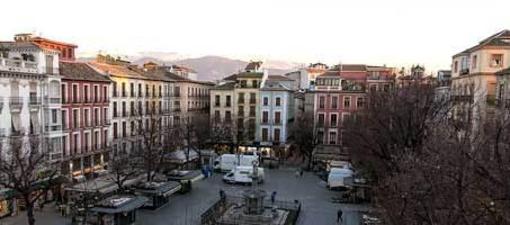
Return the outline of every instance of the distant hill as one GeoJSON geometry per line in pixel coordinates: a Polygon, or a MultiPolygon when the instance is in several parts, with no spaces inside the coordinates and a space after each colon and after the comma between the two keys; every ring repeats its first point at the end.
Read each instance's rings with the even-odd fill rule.
{"type": "MultiPolygon", "coordinates": [[[[176,53],[168,53],[167,54],[160,52],[155,53],[141,53],[137,56],[129,56],[126,58],[134,64],[141,65],[150,61],[163,65],[169,65],[174,64],[186,66],[191,68],[197,72],[199,80],[215,81],[243,70],[248,63],[249,62],[245,61],[218,56],[206,56],[195,58],[184,58],[176,53]],[[174,60],[164,60],[166,59],[176,59],[174,60]]],[[[289,72],[298,67],[300,64],[277,60],[267,60],[262,66],[264,68],[269,70],[269,74],[283,74],[289,72]]],[[[81,61],[89,61],[94,59],[91,57],[84,57],[77,59],[81,61]]]]}

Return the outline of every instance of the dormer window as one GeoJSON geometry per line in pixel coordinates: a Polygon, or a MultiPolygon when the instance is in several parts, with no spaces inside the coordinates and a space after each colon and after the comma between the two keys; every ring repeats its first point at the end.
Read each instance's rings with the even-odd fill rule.
{"type": "Polygon", "coordinates": [[[496,67],[498,68],[503,67],[503,55],[501,54],[492,54],[491,57],[490,66],[492,67],[496,67]]]}

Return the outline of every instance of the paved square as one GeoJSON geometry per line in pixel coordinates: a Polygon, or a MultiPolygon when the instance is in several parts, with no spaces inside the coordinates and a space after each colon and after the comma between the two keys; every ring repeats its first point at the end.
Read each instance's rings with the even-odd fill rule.
{"type": "MultiPolygon", "coordinates": [[[[330,191],[325,187],[325,183],[312,173],[305,173],[303,177],[295,178],[293,169],[279,169],[275,170],[265,169],[265,182],[259,186],[271,194],[272,190],[277,192],[276,198],[280,200],[286,200],[291,201],[296,199],[302,202],[302,210],[298,222],[299,225],[335,225],[336,211],[341,208],[344,213],[344,221],[343,225],[359,225],[359,214],[355,211],[362,210],[366,210],[367,206],[341,204],[331,203],[332,196],[338,196],[339,192],[330,191]]],[[[228,194],[239,194],[243,190],[251,187],[247,186],[224,184],[221,179],[224,174],[214,174],[213,177],[195,183],[192,192],[185,194],[177,194],[171,197],[170,202],[166,205],[154,211],[146,210],[139,210],[137,216],[137,225],[199,225],[200,221],[200,215],[217,200],[219,199],[219,190],[222,189],[228,194]]],[[[46,208],[44,213],[36,213],[36,225],[66,225],[70,224],[70,219],[60,217],[54,208],[50,206],[46,208]]],[[[26,224],[26,219],[23,213],[23,216],[11,217],[0,220],[0,225],[19,225],[26,224]]]]}

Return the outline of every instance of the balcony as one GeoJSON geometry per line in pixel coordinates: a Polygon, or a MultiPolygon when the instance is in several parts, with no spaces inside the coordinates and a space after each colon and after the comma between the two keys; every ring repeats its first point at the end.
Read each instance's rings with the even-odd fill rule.
{"type": "Polygon", "coordinates": [[[46,125],[45,127],[45,131],[48,132],[58,132],[62,130],[62,125],[58,124],[54,124],[56,125],[46,125]]]}
{"type": "Polygon", "coordinates": [[[54,162],[62,160],[63,156],[62,158],[63,154],[61,153],[49,153],[48,158],[49,161],[54,162]]]}
{"type": "Polygon", "coordinates": [[[0,56],[0,70],[15,72],[34,73],[38,73],[37,66],[38,64],[35,62],[26,61],[19,59],[13,59],[1,58],[0,56]]]}
{"type": "Polygon", "coordinates": [[[41,104],[41,99],[37,97],[32,96],[30,97],[29,98],[29,105],[32,107],[39,107],[41,104]]]}
{"type": "Polygon", "coordinates": [[[461,69],[459,72],[460,75],[468,75],[470,72],[469,68],[464,68],[466,69],[461,69]]]}
{"type": "Polygon", "coordinates": [[[47,101],[49,104],[60,104],[61,102],[61,98],[59,97],[49,97],[47,101]]]}
{"type": "Polygon", "coordinates": [[[23,106],[23,98],[21,97],[10,97],[9,100],[9,106],[12,112],[13,111],[21,111],[21,110],[23,106]]]}

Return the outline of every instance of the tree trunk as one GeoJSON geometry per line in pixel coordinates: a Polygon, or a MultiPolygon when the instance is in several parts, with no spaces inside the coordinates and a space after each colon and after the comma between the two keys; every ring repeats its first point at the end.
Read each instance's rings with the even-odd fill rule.
{"type": "Polygon", "coordinates": [[[27,197],[25,197],[26,211],[28,221],[28,225],[35,225],[35,219],[34,215],[33,208],[34,203],[29,201],[27,197]]]}

